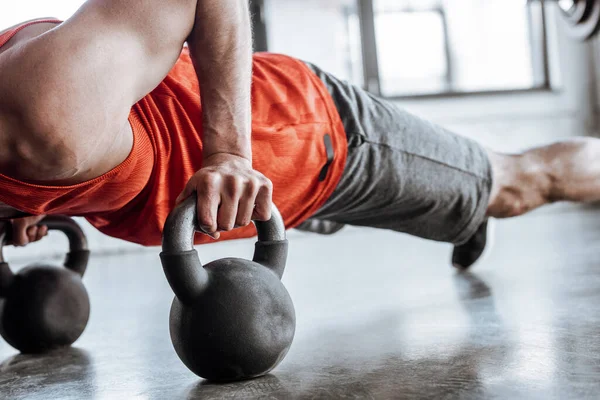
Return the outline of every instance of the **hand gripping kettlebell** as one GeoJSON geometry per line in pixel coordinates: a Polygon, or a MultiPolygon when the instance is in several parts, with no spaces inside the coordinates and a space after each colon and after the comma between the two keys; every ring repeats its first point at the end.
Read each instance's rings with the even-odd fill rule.
{"type": "Polygon", "coordinates": [[[11,224],[6,222],[0,229],[0,334],[11,345],[23,353],[41,353],[57,348],[71,345],[81,336],[88,322],[90,311],[90,304],[87,292],[82,282],[82,278],[87,266],[89,255],[86,237],[77,223],[70,218],[62,216],[49,216],[39,223],[47,225],[50,230],[59,230],[68,237],[70,249],[62,268],[39,263],[26,267],[14,275],[2,254],[2,248],[6,244],[11,224]]]}
{"type": "Polygon", "coordinates": [[[197,224],[196,196],[192,196],[174,209],[168,218],[164,229],[161,259],[165,274],[176,296],[172,304],[170,315],[170,334],[176,352],[185,365],[198,376],[213,381],[228,381],[248,379],[265,375],[281,362],[291,346],[295,331],[295,313],[293,303],[281,280],[285,267],[288,246],[283,221],[277,209],[273,207],[271,220],[266,222],[255,221],[258,235],[253,261],[236,258],[227,258],[212,262],[203,267],[192,245],[197,224]]]}

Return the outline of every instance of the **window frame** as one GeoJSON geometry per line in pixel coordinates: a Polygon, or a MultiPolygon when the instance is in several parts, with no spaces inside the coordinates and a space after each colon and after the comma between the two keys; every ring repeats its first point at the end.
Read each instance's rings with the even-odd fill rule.
{"type": "MultiPolygon", "coordinates": [[[[452,89],[452,83],[449,84],[449,90],[443,92],[403,95],[383,96],[381,88],[381,80],[377,47],[374,0],[357,0],[358,14],[363,57],[364,88],[374,94],[390,100],[423,99],[434,98],[463,97],[487,95],[500,95],[552,91],[550,67],[548,52],[547,23],[546,11],[544,2],[527,2],[528,16],[530,26],[530,41],[532,45],[531,57],[534,68],[534,85],[529,88],[501,90],[460,91],[452,89]],[[532,10],[535,6],[540,8],[536,11],[532,10]]],[[[450,46],[446,21],[444,20],[444,28],[446,32],[445,41],[446,52],[449,58],[448,67],[450,75],[453,67],[450,58],[450,46]]]]}
{"type": "MultiPolygon", "coordinates": [[[[533,116],[550,115],[558,118],[572,115],[580,110],[581,98],[587,99],[589,89],[584,93],[581,85],[577,81],[580,75],[589,69],[593,52],[589,46],[573,46],[572,41],[564,33],[560,21],[560,16],[554,4],[545,4],[541,2],[531,2],[544,5],[544,38],[545,68],[549,68],[546,87],[535,89],[459,93],[430,96],[390,98],[393,102],[419,115],[434,115],[437,123],[456,121],[478,121],[484,118],[501,119],[508,115],[520,119],[533,116]],[[510,97],[510,102],[505,101],[510,97]]],[[[265,17],[263,19],[253,18],[255,32],[259,28],[269,33],[269,5],[267,0],[251,0],[265,17]]],[[[256,47],[264,51],[269,51],[267,40],[256,47]]],[[[357,0],[361,5],[365,0],[357,0]]]]}

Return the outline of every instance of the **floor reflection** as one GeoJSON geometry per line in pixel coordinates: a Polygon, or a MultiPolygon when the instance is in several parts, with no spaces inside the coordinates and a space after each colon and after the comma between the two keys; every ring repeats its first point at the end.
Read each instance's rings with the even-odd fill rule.
{"type": "Polygon", "coordinates": [[[7,399],[32,399],[77,398],[93,397],[95,390],[95,372],[92,359],[88,352],[77,348],[65,348],[42,355],[26,355],[18,354],[3,361],[0,365],[0,388],[5,388],[9,391],[2,396],[7,399]]]}
{"type": "MultiPolygon", "coordinates": [[[[0,340],[0,400],[99,399],[133,399],[154,400],[177,399],[436,399],[455,398],[478,399],[597,399],[600,388],[600,273],[596,247],[600,244],[600,213],[540,217],[499,223],[494,255],[470,273],[456,274],[446,267],[447,251],[437,251],[438,245],[384,232],[335,236],[325,239],[295,241],[286,277],[288,290],[293,294],[298,316],[297,336],[288,356],[272,374],[260,379],[220,386],[204,382],[187,370],[174,352],[168,332],[168,314],[173,295],[155,254],[94,258],[86,278],[94,311],[87,330],[77,344],[91,353],[75,349],[40,357],[18,356],[0,340]],[[364,246],[378,251],[363,251],[364,246]]],[[[228,254],[209,254],[213,246],[202,250],[206,258],[248,253],[248,243],[233,242],[218,250],[228,254]]]]}
{"type": "Polygon", "coordinates": [[[272,399],[293,398],[292,392],[287,389],[277,376],[270,374],[263,377],[242,382],[223,384],[217,384],[206,381],[201,381],[191,386],[187,395],[188,400],[212,398],[245,399],[251,398],[272,399]]]}
{"type": "MultiPolygon", "coordinates": [[[[485,281],[472,272],[467,271],[465,272],[457,272],[454,276],[454,283],[458,295],[463,304],[468,304],[469,300],[488,298],[493,302],[491,288],[487,285],[485,281]]],[[[491,308],[494,309],[493,303],[491,308]]]]}
{"type": "Polygon", "coordinates": [[[486,394],[485,379],[481,375],[488,365],[502,363],[503,355],[507,353],[507,344],[497,338],[504,337],[501,319],[497,314],[491,288],[475,274],[461,274],[453,278],[462,307],[468,314],[466,336],[457,347],[431,349],[421,357],[415,358],[410,350],[411,342],[402,337],[402,328],[403,318],[401,314],[385,313],[358,328],[342,331],[322,332],[314,342],[318,348],[307,347],[305,343],[299,344],[305,354],[303,358],[312,362],[282,366],[271,375],[247,382],[219,385],[202,382],[195,384],[188,393],[188,399],[234,398],[239,399],[368,399],[391,398],[438,398],[458,396],[466,393],[482,396],[486,394]],[[482,315],[486,315],[486,322],[482,328],[482,315]]]}

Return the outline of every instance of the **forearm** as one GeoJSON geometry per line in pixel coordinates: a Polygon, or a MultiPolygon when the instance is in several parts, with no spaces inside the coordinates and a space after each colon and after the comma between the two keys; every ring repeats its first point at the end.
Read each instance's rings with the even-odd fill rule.
{"type": "Polygon", "coordinates": [[[205,158],[218,153],[234,154],[251,161],[251,90],[252,68],[252,36],[249,9],[247,0],[198,0],[195,24],[188,41],[191,55],[197,72],[201,89],[201,100],[203,109],[204,153],[205,158]]]}

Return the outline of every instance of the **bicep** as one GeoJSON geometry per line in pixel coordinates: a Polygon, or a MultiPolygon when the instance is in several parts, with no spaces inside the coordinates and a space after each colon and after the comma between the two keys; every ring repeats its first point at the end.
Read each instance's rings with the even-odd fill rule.
{"type": "MultiPolygon", "coordinates": [[[[196,0],[149,1],[145,0],[88,0],[74,16],[55,28],[4,53],[0,59],[0,94],[0,109],[9,114],[20,123],[18,130],[24,133],[18,138],[24,148],[38,150],[43,147],[51,160],[61,151],[75,155],[69,165],[62,165],[61,169],[80,168],[80,153],[91,159],[107,156],[106,149],[115,143],[124,131],[130,132],[127,121],[132,105],[151,91],[163,80],[179,57],[182,47],[194,24],[196,0]]],[[[113,164],[122,161],[116,155],[113,164]]]]}
{"type": "Polygon", "coordinates": [[[130,107],[157,86],[176,62],[184,42],[194,23],[193,9],[184,5],[193,3],[188,0],[163,1],[125,0],[88,0],[75,15],[56,28],[30,41],[15,52],[15,74],[22,79],[12,80],[18,82],[23,92],[27,92],[27,98],[44,96],[43,91],[51,93],[51,97],[63,102],[73,98],[72,103],[94,104],[102,109],[105,103],[126,103],[130,107]],[[22,87],[25,82],[30,83],[22,87]]]}
{"type": "Polygon", "coordinates": [[[85,60],[84,70],[96,72],[94,78],[118,92],[126,87],[129,107],[156,87],[165,77],[178,59],[185,41],[194,26],[196,0],[149,1],[145,0],[88,0],[80,10],[60,28],[65,30],[65,37],[70,38],[64,49],[68,55],[69,47],[80,50],[75,52],[81,54],[85,60]]]}
{"type": "Polygon", "coordinates": [[[12,106],[26,111],[27,117],[42,131],[68,131],[72,134],[110,127],[116,120],[121,125],[126,119],[132,105],[156,87],[167,74],[177,60],[184,42],[193,26],[195,1],[185,0],[161,1],[131,0],[88,0],[75,15],[54,29],[15,48],[11,49],[1,63],[2,77],[0,88],[4,93],[9,93],[12,106]]]}

